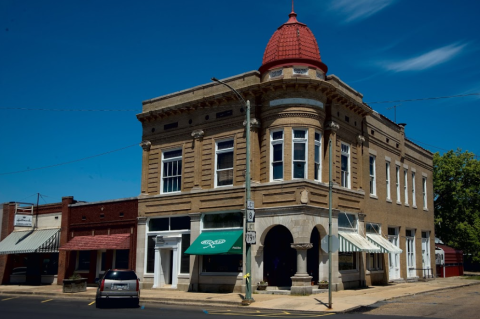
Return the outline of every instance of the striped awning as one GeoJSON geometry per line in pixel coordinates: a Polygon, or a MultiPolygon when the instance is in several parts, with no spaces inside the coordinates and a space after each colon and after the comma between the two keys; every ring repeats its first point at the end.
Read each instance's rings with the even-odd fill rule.
{"type": "Polygon", "coordinates": [[[393,245],[390,241],[382,237],[381,235],[377,234],[367,234],[367,236],[368,240],[380,248],[382,253],[385,253],[400,254],[403,252],[402,249],[398,248],[399,247],[393,245]]]}
{"type": "Polygon", "coordinates": [[[54,252],[58,252],[58,250],[60,239],[60,231],[59,227],[54,229],[47,229],[24,231],[19,231],[13,232],[7,236],[4,240],[0,242],[0,255],[12,254],[35,253],[54,252]]]}
{"type": "Polygon", "coordinates": [[[377,253],[381,252],[380,248],[375,245],[371,243],[364,237],[357,233],[353,232],[348,232],[338,231],[340,245],[339,246],[339,252],[358,252],[377,253]]]}

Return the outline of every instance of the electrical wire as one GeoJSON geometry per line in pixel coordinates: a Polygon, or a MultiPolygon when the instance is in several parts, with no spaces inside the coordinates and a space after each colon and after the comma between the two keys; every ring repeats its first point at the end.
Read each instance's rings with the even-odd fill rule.
{"type": "Polygon", "coordinates": [[[138,146],[138,144],[134,144],[122,148],[102,153],[90,156],[83,158],[70,161],[56,164],[47,166],[30,169],[29,169],[18,171],[4,173],[0,173],[0,176],[20,173],[33,171],[38,170],[61,166],[73,163],[82,161],[93,158],[98,157],[116,152],[135,146],[138,146]]]}
{"type": "Polygon", "coordinates": [[[10,107],[1,107],[0,109],[5,110],[18,110],[39,111],[50,111],[71,112],[140,112],[142,111],[131,109],[58,109],[36,108],[32,108],[10,107]]]}

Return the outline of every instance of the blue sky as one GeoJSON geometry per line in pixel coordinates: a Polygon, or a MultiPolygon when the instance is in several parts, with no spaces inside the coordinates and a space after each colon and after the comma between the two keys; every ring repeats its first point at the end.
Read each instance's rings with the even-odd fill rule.
{"type": "MultiPolygon", "coordinates": [[[[77,200],[94,201],[136,196],[140,193],[141,161],[141,126],[135,115],[141,112],[142,101],[209,82],[211,77],[224,78],[260,68],[265,47],[274,31],[287,20],[291,9],[291,0],[203,0],[154,1],[94,0],[0,0],[0,202],[17,201],[35,202],[37,192],[43,195],[39,203],[59,202],[62,196],[75,196],[77,200]],[[35,170],[30,170],[73,161],[73,163],[35,170]]],[[[294,5],[299,21],[307,24],[317,38],[323,62],[328,65],[329,71],[363,94],[365,103],[480,93],[479,22],[480,2],[475,0],[396,0],[297,0],[294,5]]],[[[395,111],[391,107],[397,104],[397,122],[407,122],[406,136],[433,152],[460,148],[480,155],[480,144],[473,129],[478,125],[480,94],[466,97],[409,102],[370,103],[374,109],[393,120],[395,111]]]]}

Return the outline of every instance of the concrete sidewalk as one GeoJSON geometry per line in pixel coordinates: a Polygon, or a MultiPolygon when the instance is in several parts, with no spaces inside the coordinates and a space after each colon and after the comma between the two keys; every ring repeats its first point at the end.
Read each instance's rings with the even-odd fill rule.
{"type": "MultiPolygon", "coordinates": [[[[402,283],[385,286],[377,286],[353,290],[346,290],[332,293],[332,299],[333,305],[332,309],[327,309],[328,293],[306,296],[255,294],[251,296],[256,300],[249,306],[243,308],[263,310],[310,311],[335,312],[347,312],[364,306],[368,306],[378,302],[411,295],[480,284],[480,280],[472,280],[467,277],[452,277],[448,278],[440,278],[425,282],[402,283]]],[[[206,307],[240,307],[244,295],[235,293],[206,293],[184,292],[175,290],[151,289],[142,289],[141,294],[141,304],[155,303],[177,305],[190,305],[206,307]]],[[[62,292],[62,287],[57,285],[39,286],[11,285],[0,285],[0,298],[15,295],[31,295],[40,297],[59,298],[82,298],[86,300],[95,301],[96,288],[88,287],[86,292],[74,293],[67,294],[62,292]]]]}

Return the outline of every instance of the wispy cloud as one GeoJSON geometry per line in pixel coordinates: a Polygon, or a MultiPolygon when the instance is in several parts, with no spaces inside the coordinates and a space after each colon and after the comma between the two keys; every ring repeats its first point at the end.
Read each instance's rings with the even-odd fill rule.
{"type": "Polygon", "coordinates": [[[347,23],[367,18],[373,15],[382,10],[397,1],[395,0],[333,0],[330,4],[330,10],[338,13],[339,15],[344,16],[344,22],[347,23]]]}
{"type": "Polygon", "coordinates": [[[419,71],[431,68],[448,61],[459,55],[462,51],[468,44],[464,44],[455,43],[431,51],[409,59],[401,61],[389,62],[385,62],[381,65],[386,69],[390,71],[398,72],[409,71],[419,71]]]}

